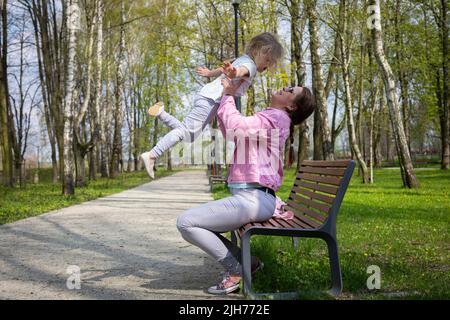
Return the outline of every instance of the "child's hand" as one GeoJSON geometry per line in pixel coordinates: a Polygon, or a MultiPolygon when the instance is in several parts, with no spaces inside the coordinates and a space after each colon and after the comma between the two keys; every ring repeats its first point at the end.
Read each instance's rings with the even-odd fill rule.
{"type": "Polygon", "coordinates": [[[208,68],[204,67],[198,67],[196,70],[197,74],[204,77],[209,77],[211,76],[210,71],[208,68]]]}
{"type": "Polygon", "coordinates": [[[233,67],[229,61],[225,61],[223,64],[222,69],[222,73],[226,75],[228,78],[232,79],[236,77],[237,73],[237,69],[233,67]]]}

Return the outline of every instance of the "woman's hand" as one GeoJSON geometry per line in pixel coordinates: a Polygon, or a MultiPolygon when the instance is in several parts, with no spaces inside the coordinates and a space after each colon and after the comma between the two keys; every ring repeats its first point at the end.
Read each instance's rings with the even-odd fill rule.
{"type": "Polygon", "coordinates": [[[198,67],[196,70],[197,74],[204,77],[211,77],[211,72],[208,68],[204,67],[198,67]]]}
{"type": "Polygon", "coordinates": [[[223,95],[230,95],[234,96],[239,87],[241,86],[244,81],[243,79],[238,82],[239,83],[233,84],[233,83],[230,78],[224,78],[226,79],[222,79],[221,81],[223,88],[223,95]]]}

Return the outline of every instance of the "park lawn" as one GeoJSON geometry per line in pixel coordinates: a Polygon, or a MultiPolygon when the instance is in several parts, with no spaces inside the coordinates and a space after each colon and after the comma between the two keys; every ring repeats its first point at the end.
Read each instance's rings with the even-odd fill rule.
{"type": "MultiPolygon", "coordinates": [[[[355,172],[338,216],[337,229],[344,287],[342,299],[450,299],[450,172],[425,168],[415,170],[422,187],[416,190],[410,190],[402,187],[399,169],[386,169],[376,170],[373,185],[363,185],[355,172]],[[381,268],[381,290],[367,290],[366,282],[368,277],[367,268],[373,264],[381,268]]],[[[298,253],[293,248],[291,238],[256,236],[252,238],[252,253],[260,257],[265,263],[265,267],[260,273],[255,275],[253,285],[256,292],[298,291],[301,298],[330,298],[321,292],[331,286],[326,244],[320,239],[301,239],[298,253]]],[[[294,170],[288,170],[283,185],[277,193],[282,199],[286,199],[296,176],[294,170]]],[[[229,195],[224,186],[216,186],[215,199],[229,195]]]]}
{"type": "MultiPolygon", "coordinates": [[[[11,189],[0,186],[0,225],[13,222],[22,219],[39,215],[46,212],[66,207],[116,193],[150,182],[150,179],[145,171],[141,171],[121,174],[117,179],[99,178],[95,181],[89,181],[87,186],[82,188],[76,188],[74,196],[62,196],[61,184],[54,184],[50,182],[51,170],[43,170],[41,179],[42,183],[36,184],[29,183],[23,188],[15,188],[11,189]]],[[[172,174],[177,171],[168,171],[161,168],[155,172],[157,179],[172,174]]]]}

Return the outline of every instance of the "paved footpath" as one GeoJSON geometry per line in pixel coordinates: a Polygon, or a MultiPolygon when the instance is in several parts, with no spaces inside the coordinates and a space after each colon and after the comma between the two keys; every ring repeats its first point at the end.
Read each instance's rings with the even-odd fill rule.
{"type": "Polygon", "coordinates": [[[225,297],[215,297],[206,293],[204,289],[220,280],[220,268],[215,262],[199,249],[184,241],[176,228],[176,218],[184,210],[212,200],[205,171],[190,170],[178,173],[120,193],[6,225],[0,226],[0,299],[219,299],[241,299],[242,295],[236,294],[225,297]],[[68,290],[67,279],[72,286],[76,285],[76,275],[67,273],[68,266],[79,266],[81,289],[68,290]]]}

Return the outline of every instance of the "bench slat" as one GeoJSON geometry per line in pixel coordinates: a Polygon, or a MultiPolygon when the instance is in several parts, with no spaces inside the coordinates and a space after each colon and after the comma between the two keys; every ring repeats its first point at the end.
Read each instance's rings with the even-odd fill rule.
{"type": "Polygon", "coordinates": [[[314,201],[301,196],[295,193],[291,193],[289,197],[296,202],[299,203],[303,204],[318,210],[324,213],[324,214],[328,214],[329,210],[331,207],[330,205],[317,202],[314,201]]]}
{"type": "Polygon", "coordinates": [[[301,173],[297,175],[297,180],[299,180],[303,179],[311,181],[318,182],[335,185],[338,186],[340,185],[341,178],[335,177],[325,176],[321,176],[304,173],[301,173]]]}
{"type": "Polygon", "coordinates": [[[282,228],[285,227],[276,220],[276,219],[272,218],[267,221],[273,226],[278,228],[282,228]]]}
{"type": "Polygon", "coordinates": [[[311,173],[318,174],[330,175],[334,176],[338,176],[342,177],[343,176],[345,172],[345,168],[338,168],[318,167],[313,167],[301,166],[299,172],[311,173]]]}
{"type": "Polygon", "coordinates": [[[305,214],[323,223],[326,219],[327,218],[314,211],[301,204],[294,202],[296,201],[288,200],[287,203],[289,207],[293,209],[294,212],[298,211],[301,213],[298,215],[305,215],[305,214]]]}
{"type": "Polygon", "coordinates": [[[335,195],[337,194],[338,188],[337,188],[333,186],[320,185],[320,184],[308,182],[303,180],[298,180],[297,186],[299,186],[310,189],[315,190],[326,193],[330,194],[335,195]]]}
{"type": "Polygon", "coordinates": [[[299,216],[300,215],[295,215],[294,219],[299,220],[314,228],[317,228],[321,226],[321,224],[319,224],[316,222],[310,219],[305,215],[299,216]]]}
{"type": "Polygon", "coordinates": [[[287,224],[285,220],[281,219],[270,219],[281,225],[282,228],[291,228],[291,227],[288,223],[287,224]]]}
{"type": "Polygon", "coordinates": [[[330,197],[326,195],[321,194],[304,189],[300,189],[300,188],[294,186],[292,189],[292,193],[304,195],[312,198],[318,200],[331,204],[333,203],[334,198],[330,197]]]}
{"type": "Polygon", "coordinates": [[[306,229],[310,229],[313,227],[311,226],[298,218],[297,216],[294,216],[294,219],[289,221],[291,221],[291,222],[296,224],[297,225],[301,227],[299,228],[306,229]]]}
{"type": "Polygon", "coordinates": [[[321,167],[347,167],[350,162],[350,160],[337,160],[331,161],[313,160],[304,160],[302,163],[302,165],[308,166],[321,167]]]}

